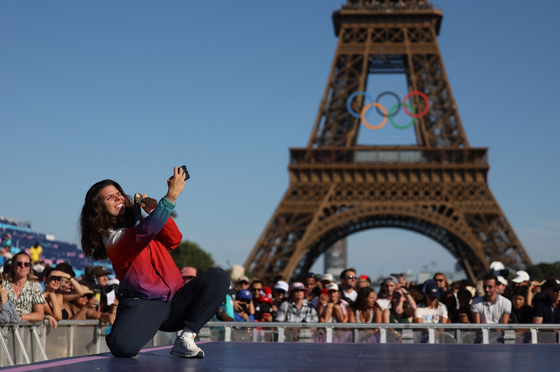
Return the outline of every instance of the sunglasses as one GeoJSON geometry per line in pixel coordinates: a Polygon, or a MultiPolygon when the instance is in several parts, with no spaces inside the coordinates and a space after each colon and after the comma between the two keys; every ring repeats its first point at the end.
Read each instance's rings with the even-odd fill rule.
{"type": "Polygon", "coordinates": [[[256,291],[260,291],[264,288],[253,288],[251,289],[254,293],[256,291]]]}
{"type": "Polygon", "coordinates": [[[247,299],[240,299],[239,302],[246,303],[247,303],[247,304],[251,302],[251,300],[247,299]]]}
{"type": "Polygon", "coordinates": [[[26,262],[20,261],[16,262],[16,264],[18,267],[28,267],[30,266],[30,262],[26,262]]]}
{"type": "Polygon", "coordinates": [[[352,275],[348,275],[350,276],[346,276],[346,279],[351,279],[349,280],[353,279],[357,279],[357,277],[352,275]]]}
{"type": "Polygon", "coordinates": [[[61,281],[62,279],[62,277],[58,276],[49,276],[48,279],[52,281],[61,281]]]}
{"type": "Polygon", "coordinates": [[[237,283],[244,285],[248,285],[249,283],[246,281],[241,281],[237,283]]]}
{"type": "Polygon", "coordinates": [[[83,296],[81,297],[85,297],[89,300],[93,298],[94,296],[94,294],[90,293],[88,293],[83,296]]]}

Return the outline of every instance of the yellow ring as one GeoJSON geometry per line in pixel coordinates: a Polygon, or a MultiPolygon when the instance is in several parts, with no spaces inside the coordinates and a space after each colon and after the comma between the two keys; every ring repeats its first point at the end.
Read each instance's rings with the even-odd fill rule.
{"type": "Polygon", "coordinates": [[[387,111],[384,106],[376,102],[372,103],[374,104],[367,104],[362,108],[361,115],[360,115],[362,123],[368,128],[372,130],[377,130],[382,128],[387,122],[388,118],[387,111]],[[365,118],[365,114],[369,108],[373,107],[372,106],[379,108],[382,110],[384,119],[383,120],[379,125],[375,126],[371,125],[367,122],[365,118]]]}

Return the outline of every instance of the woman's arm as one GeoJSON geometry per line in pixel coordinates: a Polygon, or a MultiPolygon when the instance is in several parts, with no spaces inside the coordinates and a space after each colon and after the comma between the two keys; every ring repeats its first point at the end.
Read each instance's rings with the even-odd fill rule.
{"type": "Polygon", "coordinates": [[[374,317],[373,322],[376,323],[381,323],[382,321],[382,313],[381,309],[377,306],[375,306],[374,309],[374,317]]]}
{"type": "Polygon", "coordinates": [[[27,314],[20,314],[20,318],[23,322],[23,320],[36,322],[41,321],[44,319],[44,305],[42,304],[37,304],[33,306],[33,310],[31,313],[27,314]]]}
{"type": "Polygon", "coordinates": [[[384,309],[382,313],[382,323],[390,323],[390,310],[388,309],[384,309]]]}
{"type": "Polygon", "coordinates": [[[335,304],[333,307],[333,313],[334,317],[338,320],[339,323],[347,323],[348,321],[348,314],[344,314],[344,313],[340,305],[339,304],[335,304]]]}
{"type": "Polygon", "coordinates": [[[317,315],[319,315],[320,322],[327,322],[331,319],[333,311],[333,304],[332,302],[328,302],[325,306],[320,309],[321,312],[317,315]]]}
{"type": "Polygon", "coordinates": [[[44,311],[45,315],[48,315],[53,317],[57,320],[61,320],[62,318],[62,308],[59,302],[59,301],[58,297],[56,293],[49,293],[48,296],[46,303],[44,305],[44,311]]]}

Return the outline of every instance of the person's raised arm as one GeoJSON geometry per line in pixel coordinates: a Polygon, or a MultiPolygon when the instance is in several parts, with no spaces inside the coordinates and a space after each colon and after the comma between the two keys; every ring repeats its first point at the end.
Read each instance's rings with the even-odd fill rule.
{"type": "Polygon", "coordinates": [[[477,323],[477,324],[481,323],[481,318],[479,313],[471,312],[472,318],[472,323],[477,323]]]}

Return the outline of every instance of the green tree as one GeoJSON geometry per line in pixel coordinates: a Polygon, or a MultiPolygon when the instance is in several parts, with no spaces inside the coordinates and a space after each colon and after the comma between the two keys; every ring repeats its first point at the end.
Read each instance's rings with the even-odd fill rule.
{"type": "Polygon", "coordinates": [[[551,277],[560,277],[560,262],[553,263],[541,263],[528,267],[526,271],[530,276],[532,280],[538,280],[540,281],[545,280],[551,277]]]}
{"type": "Polygon", "coordinates": [[[171,255],[174,261],[179,268],[190,266],[196,268],[198,273],[202,273],[208,269],[216,266],[211,254],[205,251],[197,244],[191,241],[185,240],[175,249],[171,251],[171,255]]]}

